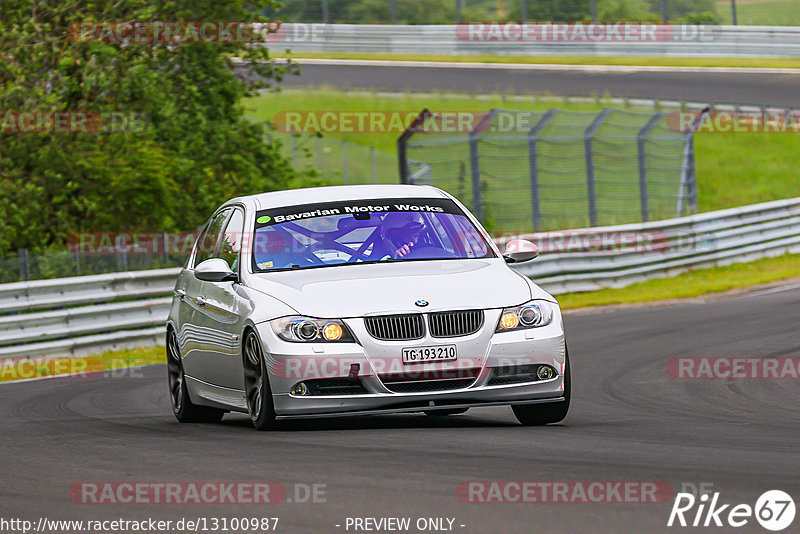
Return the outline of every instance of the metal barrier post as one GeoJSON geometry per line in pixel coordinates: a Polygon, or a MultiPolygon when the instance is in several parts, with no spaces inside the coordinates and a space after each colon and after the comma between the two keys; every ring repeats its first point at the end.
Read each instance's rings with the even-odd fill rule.
{"type": "Polygon", "coordinates": [[[666,113],[662,111],[655,114],[645,125],[639,132],[637,136],[639,177],[641,214],[642,222],[647,222],[649,219],[649,202],[647,178],[646,138],[659,121],[660,121],[666,113]]]}
{"type": "Polygon", "coordinates": [[[407,142],[432,114],[426,107],[425,107],[397,140],[398,160],[400,184],[406,184],[411,183],[407,155],[407,142]]]}
{"type": "Polygon", "coordinates": [[[684,155],[676,211],[676,217],[680,217],[682,214],[686,195],[689,197],[689,204],[690,210],[697,210],[697,193],[696,178],[694,160],[695,156],[694,149],[694,136],[701,126],[713,108],[710,106],[703,109],[690,127],[690,130],[684,136],[684,155]]]}
{"type": "Polygon", "coordinates": [[[538,232],[541,225],[541,217],[538,173],[538,156],[537,139],[542,130],[547,126],[558,111],[558,109],[549,109],[542,117],[528,132],[528,149],[530,176],[531,198],[534,230],[538,232]]]}
{"type": "Polygon", "coordinates": [[[584,133],[584,141],[587,183],[587,194],[590,226],[594,227],[598,225],[598,217],[596,199],[594,167],[592,143],[592,139],[596,132],[613,110],[612,108],[605,108],[598,115],[586,129],[584,133]]]}
{"type": "Polygon", "coordinates": [[[370,146],[371,169],[371,173],[372,183],[375,184],[377,183],[377,176],[376,155],[376,151],[374,146],[370,146]]]}
{"type": "Polygon", "coordinates": [[[25,281],[29,280],[30,274],[29,254],[27,248],[19,248],[18,251],[18,259],[20,276],[20,280],[25,281]]]}
{"type": "Polygon", "coordinates": [[[348,173],[348,165],[347,148],[347,144],[346,140],[342,140],[341,143],[342,154],[343,172],[343,178],[344,184],[348,184],[349,180],[348,173]]]}
{"type": "Polygon", "coordinates": [[[501,110],[497,108],[492,109],[483,117],[469,134],[469,151],[472,189],[472,209],[476,217],[479,221],[484,222],[484,217],[480,176],[480,165],[479,148],[478,146],[480,139],[479,135],[490,125],[496,116],[501,110]]]}

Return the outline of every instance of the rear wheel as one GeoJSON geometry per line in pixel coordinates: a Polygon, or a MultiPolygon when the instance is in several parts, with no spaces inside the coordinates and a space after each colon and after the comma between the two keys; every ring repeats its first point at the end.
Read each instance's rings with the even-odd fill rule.
{"type": "Polygon", "coordinates": [[[553,403],[522,405],[511,406],[517,419],[522,425],[529,426],[534,426],[557,423],[563,420],[566,416],[570,407],[571,385],[571,376],[568,352],[565,356],[564,387],[563,397],[564,401],[553,403]]]}
{"type": "Polygon", "coordinates": [[[465,413],[470,409],[468,408],[457,408],[459,409],[441,410],[436,410],[424,411],[425,415],[433,417],[441,416],[445,416],[458,415],[465,413]]]}
{"type": "Polygon", "coordinates": [[[208,407],[194,405],[191,401],[185,384],[185,377],[175,332],[171,328],[167,335],[167,344],[166,348],[167,356],[168,386],[169,384],[170,398],[173,412],[178,421],[182,423],[198,423],[202,422],[215,423],[220,421],[226,411],[208,407]]]}
{"type": "Polygon", "coordinates": [[[272,396],[268,378],[267,368],[260,342],[257,335],[254,331],[248,331],[243,347],[243,358],[245,389],[248,410],[252,424],[259,431],[273,429],[276,422],[272,396]]]}

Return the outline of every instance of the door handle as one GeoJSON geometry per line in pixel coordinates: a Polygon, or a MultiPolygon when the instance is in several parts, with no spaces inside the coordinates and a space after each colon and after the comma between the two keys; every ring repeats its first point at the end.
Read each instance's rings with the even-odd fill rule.
{"type": "Polygon", "coordinates": [[[182,301],[183,301],[185,296],[186,296],[186,292],[182,289],[176,289],[174,293],[177,298],[182,301]]]}
{"type": "Polygon", "coordinates": [[[197,302],[201,307],[205,307],[207,303],[205,296],[201,296],[196,298],[197,302]]]}

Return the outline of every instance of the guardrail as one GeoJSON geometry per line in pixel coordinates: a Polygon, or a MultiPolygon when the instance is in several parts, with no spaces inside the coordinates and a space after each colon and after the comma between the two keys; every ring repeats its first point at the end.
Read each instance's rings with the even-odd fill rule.
{"type": "MultiPolygon", "coordinates": [[[[534,262],[517,267],[519,271],[553,294],[588,291],[610,287],[616,288],[652,278],[673,276],[692,269],[750,261],[764,257],[800,252],[800,198],[795,198],[660,221],[580,230],[514,236],[538,242],[542,255],[534,262]]],[[[497,240],[501,248],[511,237],[497,240]]]]}
{"type": "Polygon", "coordinates": [[[180,269],[160,269],[5,284],[0,285],[0,315],[0,336],[0,359],[36,356],[82,355],[139,345],[152,345],[164,342],[164,324],[171,300],[171,293],[180,269]]]}
{"type": "MultiPolygon", "coordinates": [[[[690,269],[741,262],[787,253],[800,253],[800,202],[799,198],[790,199],[654,222],[518,236],[539,243],[542,249],[540,259],[516,268],[553,294],[594,290],[606,287],[620,287],[651,278],[671,276],[690,269]]],[[[0,360],[37,356],[82,355],[133,346],[163,343],[165,322],[178,269],[162,269],[0,285],[0,330],[0,360]]],[[[496,240],[502,249],[511,236],[496,240]]]]}
{"type": "Polygon", "coordinates": [[[374,25],[299,23],[285,23],[271,38],[268,46],[300,52],[360,52],[410,54],[444,54],[567,55],[571,54],[600,55],[656,56],[664,55],[732,57],[800,57],[800,33],[796,27],[787,26],[641,25],[620,23],[603,25],[527,24],[524,29],[517,23],[507,23],[483,23],[479,30],[467,23],[456,25],[374,25]]]}

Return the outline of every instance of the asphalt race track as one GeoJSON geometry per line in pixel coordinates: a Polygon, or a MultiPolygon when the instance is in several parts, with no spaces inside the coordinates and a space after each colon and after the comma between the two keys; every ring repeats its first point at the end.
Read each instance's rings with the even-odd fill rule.
{"type": "Polygon", "coordinates": [[[715,69],[678,71],[667,69],[660,71],[625,69],[601,71],[580,71],[576,68],[561,70],[543,69],[418,67],[341,64],[305,64],[300,60],[302,76],[289,76],[280,84],[284,87],[309,87],[328,86],[343,89],[366,89],[388,91],[433,91],[483,93],[499,93],[580,96],[609,94],[614,97],[651,98],[709,103],[757,104],[784,107],[800,106],[800,75],[775,73],[735,72],[715,69]]]}
{"type": "Polygon", "coordinates": [[[664,481],[678,492],[683,483],[712,483],[722,502],[751,504],[764,490],[781,489],[796,497],[800,494],[800,417],[797,406],[800,383],[796,380],[675,380],[665,373],[668,359],[687,356],[800,357],[800,287],[794,286],[725,298],[655,307],[567,315],[566,323],[574,377],[572,412],[562,425],[538,428],[519,427],[508,408],[472,409],[467,415],[436,419],[417,414],[285,423],[282,431],[256,433],[242,415],[227,415],[221,425],[180,425],[170,414],[164,366],[145,367],[119,378],[59,379],[0,385],[0,440],[4,462],[0,477],[0,495],[5,517],[64,519],[168,519],[184,517],[280,517],[278,533],[343,533],[346,517],[455,517],[454,531],[468,533],[624,533],[681,531],[706,532],[766,532],[753,521],[741,529],[667,529],[671,501],[653,504],[483,504],[462,502],[455,496],[459,483],[470,480],[585,481],[664,481]],[[281,482],[293,496],[294,484],[326,484],[325,503],[213,505],[75,504],[68,495],[69,487],[81,481],[152,482],[208,481],[281,482]]]}

